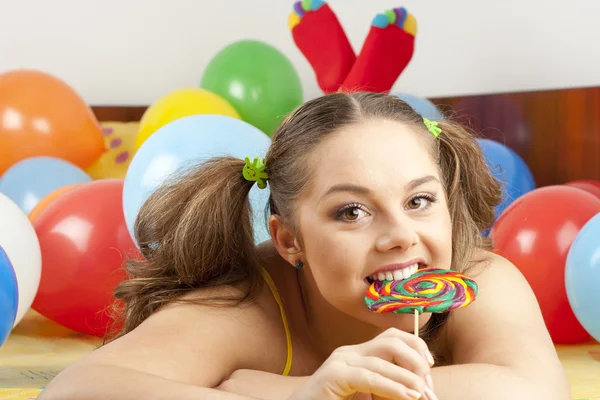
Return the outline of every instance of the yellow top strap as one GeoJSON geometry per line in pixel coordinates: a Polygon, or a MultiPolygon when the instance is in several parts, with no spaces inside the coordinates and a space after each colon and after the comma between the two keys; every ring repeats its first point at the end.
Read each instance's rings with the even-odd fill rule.
{"type": "Polygon", "coordinates": [[[264,268],[261,268],[264,278],[270,289],[273,295],[275,300],[279,307],[284,328],[286,337],[287,349],[287,358],[285,366],[282,375],[287,376],[290,371],[292,363],[292,349],[291,334],[288,325],[284,308],[282,302],[275,284],[270,275],[264,268]]]}

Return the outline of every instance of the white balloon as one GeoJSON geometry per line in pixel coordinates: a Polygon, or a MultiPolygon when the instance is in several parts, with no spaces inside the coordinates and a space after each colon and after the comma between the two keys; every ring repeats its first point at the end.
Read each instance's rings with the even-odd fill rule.
{"type": "Polygon", "coordinates": [[[17,315],[13,327],[17,325],[31,307],[39,287],[41,276],[41,250],[37,235],[27,215],[8,197],[0,192],[0,244],[8,256],[14,268],[18,285],[18,304],[17,315]]]}

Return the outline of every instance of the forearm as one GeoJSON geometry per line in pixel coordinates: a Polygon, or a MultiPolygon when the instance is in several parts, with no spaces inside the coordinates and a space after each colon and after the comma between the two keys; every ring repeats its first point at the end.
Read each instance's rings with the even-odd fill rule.
{"type": "Polygon", "coordinates": [[[234,393],[242,393],[253,398],[264,400],[283,400],[287,399],[301,386],[308,380],[309,376],[297,377],[274,374],[261,371],[247,370],[238,370],[228,379],[223,382],[218,388],[224,391],[234,393]]]}
{"type": "Polygon", "coordinates": [[[215,389],[189,385],[134,370],[110,366],[94,365],[75,368],[65,371],[54,378],[43,392],[38,396],[37,400],[98,400],[102,399],[123,400],[169,400],[173,399],[184,400],[257,400],[254,398],[232,393],[228,393],[215,389]]]}
{"type": "Polygon", "coordinates": [[[516,373],[507,367],[489,364],[463,364],[433,368],[432,373],[434,384],[434,391],[440,400],[541,400],[570,400],[569,387],[555,386],[556,382],[543,381],[543,379],[527,378],[516,373]]]}

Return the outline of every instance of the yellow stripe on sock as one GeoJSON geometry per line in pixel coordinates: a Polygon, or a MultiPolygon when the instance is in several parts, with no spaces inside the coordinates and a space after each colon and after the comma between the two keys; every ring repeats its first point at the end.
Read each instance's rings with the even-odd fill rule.
{"type": "Polygon", "coordinates": [[[288,26],[290,30],[291,30],[300,23],[300,18],[297,14],[296,12],[292,11],[289,16],[288,19],[288,26]]]}
{"type": "Polygon", "coordinates": [[[404,31],[414,36],[416,36],[417,32],[417,23],[416,19],[413,15],[409,13],[404,23],[404,31]]]}

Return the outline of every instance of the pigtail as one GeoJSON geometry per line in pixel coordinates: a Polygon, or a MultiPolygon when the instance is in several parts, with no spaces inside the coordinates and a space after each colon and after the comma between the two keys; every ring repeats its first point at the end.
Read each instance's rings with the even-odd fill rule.
{"type": "Polygon", "coordinates": [[[450,212],[453,219],[453,240],[455,244],[460,243],[460,248],[455,248],[453,252],[453,264],[457,269],[466,268],[468,261],[472,259],[472,250],[479,248],[491,249],[491,241],[481,234],[493,225],[495,217],[495,207],[501,202],[502,194],[500,183],[489,170],[485,163],[484,155],[472,132],[458,123],[450,121],[442,121],[438,124],[442,131],[435,140],[437,147],[438,162],[441,172],[444,177],[450,212]]]}
{"type": "MultiPolygon", "coordinates": [[[[502,194],[500,183],[489,170],[485,163],[484,157],[473,133],[463,126],[456,122],[446,120],[437,123],[438,130],[426,125],[436,148],[437,160],[445,188],[449,210],[452,220],[452,269],[469,274],[471,267],[482,261],[474,256],[474,252],[478,249],[490,250],[492,246],[490,239],[483,236],[483,232],[490,228],[494,222],[496,206],[501,202],[502,194]]],[[[436,341],[449,317],[448,313],[434,313],[422,331],[421,337],[428,342],[436,341]]],[[[436,363],[442,365],[448,361],[437,355],[436,363]]]]}
{"type": "Polygon", "coordinates": [[[135,226],[135,235],[145,260],[128,260],[127,271],[130,279],[121,283],[113,295],[123,303],[121,336],[132,330],[161,307],[199,288],[236,284],[244,281],[248,290],[243,296],[209,299],[216,304],[236,304],[250,298],[257,292],[261,282],[253,236],[250,204],[248,200],[249,192],[255,182],[244,179],[242,172],[245,164],[243,160],[227,156],[212,159],[165,183],[152,194],[141,208],[135,226]]]}

